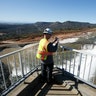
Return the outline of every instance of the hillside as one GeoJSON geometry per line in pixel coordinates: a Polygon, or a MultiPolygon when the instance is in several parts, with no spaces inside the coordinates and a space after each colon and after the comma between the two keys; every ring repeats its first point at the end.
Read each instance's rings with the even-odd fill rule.
{"type": "Polygon", "coordinates": [[[93,29],[91,28],[96,28],[96,24],[92,24],[84,22],[77,22],[71,21],[67,21],[62,23],[60,22],[39,22],[28,24],[14,24],[0,23],[0,41],[11,40],[9,39],[13,40],[20,41],[22,38],[23,40],[27,38],[28,41],[28,37],[30,39],[36,39],[37,37],[41,37],[43,30],[47,27],[51,28],[53,30],[54,34],[66,34],[70,33],[70,34],[75,32],[77,34],[78,32],[82,32],[86,30],[93,29]]]}

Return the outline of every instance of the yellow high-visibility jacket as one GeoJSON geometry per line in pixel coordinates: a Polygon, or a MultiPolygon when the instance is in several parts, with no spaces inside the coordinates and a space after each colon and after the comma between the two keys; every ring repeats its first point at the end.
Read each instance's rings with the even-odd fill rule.
{"type": "Polygon", "coordinates": [[[48,55],[52,55],[52,52],[48,52],[47,47],[49,43],[49,41],[45,38],[44,38],[40,40],[37,53],[36,56],[37,58],[42,60],[46,60],[48,55]]]}

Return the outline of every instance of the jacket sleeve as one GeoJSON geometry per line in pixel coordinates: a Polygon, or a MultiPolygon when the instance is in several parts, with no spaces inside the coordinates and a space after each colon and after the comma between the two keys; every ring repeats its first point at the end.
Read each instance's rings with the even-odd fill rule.
{"type": "Polygon", "coordinates": [[[49,43],[47,47],[48,52],[56,52],[58,45],[58,43],[55,45],[52,44],[54,43],[49,43]]]}

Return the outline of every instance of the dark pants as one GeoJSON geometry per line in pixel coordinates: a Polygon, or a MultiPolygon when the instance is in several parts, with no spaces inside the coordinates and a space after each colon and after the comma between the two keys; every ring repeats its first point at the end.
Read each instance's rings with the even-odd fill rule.
{"type": "Polygon", "coordinates": [[[47,82],[50,82],[52,79],[52,75],[53,67],[53,63],[49,64],[41,64],[41,74],[43,78],[43,80],[47,80],[47,82]]]}

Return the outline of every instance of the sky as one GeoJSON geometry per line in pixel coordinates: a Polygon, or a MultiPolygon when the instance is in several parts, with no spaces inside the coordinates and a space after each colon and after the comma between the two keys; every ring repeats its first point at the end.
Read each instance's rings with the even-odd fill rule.
{"type": "Polygon", "coordinates": [[[60,21],[58,22],[74,21],[83,22],[96,23],[96,0],[0,0],[0,22],[11,22],[22,23],[26,23],[43,22],[55,22],[60,21]]]}

